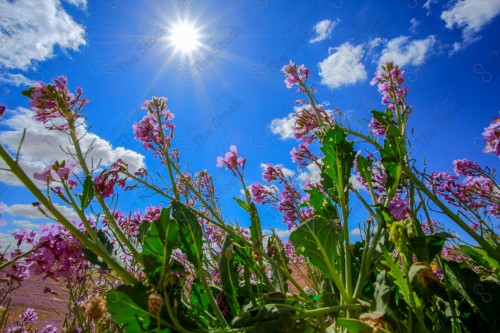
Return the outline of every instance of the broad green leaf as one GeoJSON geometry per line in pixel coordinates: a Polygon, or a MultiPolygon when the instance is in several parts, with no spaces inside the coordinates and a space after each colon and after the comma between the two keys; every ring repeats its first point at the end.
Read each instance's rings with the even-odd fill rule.
{"type": "Polygon", "coordinates": [[[487,252],[480,248],[473,248],[469,247],[469,251],[465,251],[466,253],[470,252],[474,252],[477,254],[476,255],[472,257],[479,262],[480,262],[486,267],[497,268],[495,269],[500,270],[500,263],[495,259],[489,256],[487,252]]]}
{"type": "Polygon", "coordinates": [[[338,325],[339,325],[347,329],[349,333],[369,333],[373,332],[373,328],[367,324],[355,319],[351,319],[341,318],[337,320],[338,325]]]}
{"type": "Polygon", "coordinates": [[[249,213],[250,211],[249,207],[246,201],[244,201],[238,198],[233,198],[238,204],[240,206],[247,212],[249,213]]]}
{"type": "Polygon", "coordinates": [[[151,332],[149,328],[151,324],[157,321],[151,317],[148,311],[148,288],[141,284],[134,286],[129,286],[123,285],[111,290],[106,293],[106,299],[108,307],[108,311],[112,316],[115,323],[125,326],[125,333],[151,332]]]}
{"type": "Polygon", "coordinates": [[[205,313],[211,313],[211,308],[207,293],[198,278],[195,278],[191,286],[190,298],[191,302],[192,311],[196,316],[196,320],[202,327],[209,328],[211,324],[216,324],[214,323],[210,323],[207,316],[205,316],[205,313]]]}
{"type": "Polygon", "coordinates": [[[235,260],[234,250],[231,237],[227,236],[224,242],[219,261],[219,272],[221,280],[222,289],[225,295],[233,316],[237,316],[239,312],[240,308],[237,297],[238,297],[239,278],[238,273],[238,266],[235,260]]]}
{"type": "Polygon", "coordinates": [[[311,205],[314,209],[314,213],[327,219],[337,220],[339,217],[338,212],[336,206],[332,205],[331,201],[326,198],[324,193],[316,189],[312,189],[306,191],[310,196],[307,202],[305,202],[300,206],[306,207],[311,205]]]}
{"type": "Polygon", "coordinates": [[[335,188],[331,189],[333,193],[333,199],[338,202],[341,200],[337,197],[339,192],[343,193],[348,191],[349,178],[351,174],[351,170],[354,164],[354,160],[355,154],[352,142],[347,141],[347,135],[337,126],[332,129],[329,129],[323,138],[321,149],[325,155],[323,159],[323,166],[322,171],[330,177],[333,183],[335,188]]]}
{"type": "Polygon", "coordinates": [[[92,178],[89,176],[87,176],[83,184],[83,190],[82,194],[79,195],[81,205],[80,205],[82,210],[84,210],[89,206],[91,202],[94,197],[94,184],[92,178]]]}
{"type": "Polygon", "coordinates": [[[159,218],[152,223],[147,233],[143,238],[143,243],[141,256],[144,263],[145,274],[152,285],[158,287],[162,285],[162,282],[172,251],[179,246],[178,235],[178,226],[176,221],[170,218],[170,209],[163,208],[159,218]]]}
{"type": "Polygon", "coordinates": [[[173,201],[171,204],[173,217],[177,222],[179,227],[180,245],[181,249],[187,256],[189,261],[196,267],[200,267],[202,259],[202,246],[203,242],[202,235],[202,229],[196,217],[190,209],[183,204],[177,201],[173,201]]]}
{"type": "Polygon", "coordinates": [[[304,332],[305,327],[303,322],[292,318],[294,314],[289,308],[269,304],[262,307],[251,309],[242,313],[231,321],[231,326],[236,328],[245,327],[245,332],[260,333],[272,333],[276,332],[299,333],[304,332]]]}
{"type": "Polygon", "coordinates": [[[139,228],[137,236],[137,241],[142,244],[143,240],[143,237],[146,235],[150,228],[152,224],[151,222],[147,220],[143,220],[140,225],[139,228]]]}
{"type": "Polygon", "coordinates": [[[485,280],[481,281],[480,276],[463,264],[444,260],[444,271],[449,282],[455,290],[459,292],[474,308],[485,323],[489,324],[491,333],[500,327],[500,320],[498,314],[498,309],[500,309],[500,300],[498,296],[500,295],[500,286],[497,282],[485,280]]]}
{"type": "Polygon", "coordinates": [[[361,155],[358,155],[356,163],[360,175],[363,179],[363,180],[369,184],[371,184],[372,180],[372,176],[373,172],[372,171],[373,165],[372,160],[369,159],[361,155]]]}
{"type": "Polygon", "coordinates": [[[388,267],[387,271],[390,276],[394,278],[394,283],[397,285],[399,293],[403,295],[404,300],[413,311],[418,312],[422,309],[422,304],[420,300],[415,292],[411,290],[399,264],[394,262],[394,259],[384,247],[383,252],[384,260],[381,262],[388,267]]]}
{"type": "Polygon", "coordinates": [[[292,232],[289,238],[295,248],[295,252],[308,258],[311,263],[324,274],[328,276],[338,283],[340,259],[337,249],[339,238],[339,226],[332,220],[328,220],[321,218],[314,218],[299,226],[296,230],[292,232]]]}

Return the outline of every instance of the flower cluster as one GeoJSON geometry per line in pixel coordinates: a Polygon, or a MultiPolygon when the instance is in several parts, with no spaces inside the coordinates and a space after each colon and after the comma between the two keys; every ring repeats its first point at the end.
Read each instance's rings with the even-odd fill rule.
{"type": "MultiPolygon", "coordinates": [[[[42,171],[36,172],[34,174],[34,178],[41,181],[46,182],[48,185],[52,182],[58,182],[62,184],[67,185],[69,189],[77,188],[78,183],[74,180],[69,178],[70,174],[74,172],[78,164],[76,160],[72,159],[67,160],[62,162],[56,162],[52,165],[47,167],[42,171]]],[[[61,187],[58,186],[53,188],[57,194],[61,193],[61,187]]]]}
{"type": "Polygon", "coordinates": [[[128,169],[128,165],[120,159],[119,159],[111,165],[109,170],[105,170],[100,173],[94,180],[94,184],[95,190],[104,198],[108,198],[114,194],[114,190],[116,183],[118,186],[120,188],[130,189],[131,187],[124,188],[128,178],[120,178],[120,171],[125,171],[128,169]]]}
{"type": "Polygon", "coordinates": [[[30,88],[22,93],[32,100],[29,105],[35,113],[34,119],[45,124],[50,123],[49,129],[66,130],[68,127],[68,121],[74,122],[77,119],[83,117],[80,112],[84,105],[89,102],[87,98],[82,98],[83,90],[77,87],[74,93],[69,92],[67,85],[67,79],[64,75],[53,79],[54,84],[45,84],[41,82],[37,82],[30,88]]]}
{"type": "Polygon", "coordinates": [[[141,107],[141,108],[147,110],[147,114],[137,123],[133,123],[133,131],[136,140],[144,144],[143,145],[144,149],[153,151],[157,154],[161,154],[166,152],[170,146],[171,140],[173,136],[173,132],[175,125],[170,122],[174,118],[174,114],[167,109],[167,98],[163,97],[153,97],[151,101],[145,100],[141,107]],[[165,130],[170,130],[170,134],[168,136],[165,130]]]}
{"type": "Polygon", "coordinates": [[[500,157],[500,117],[494,117],[489,126],[485,128],[485,130],[482,134],[485,141],[486,145],[483,150],[484,153],[491,153],[496,155],[500,157]]]}
{"type": "Polygon", "coordinates": [[[492,214],[494,216],[500,216],[500,194],[493,181],[490,174],[487,170],[483,170],[476,162],[471,162],[465,159],[454,161],[454,170],[457,175],[453,175],[447,172],[433,172],[430,176],[428,183],[436,194],[440,195],[450,204],[470,211],[474,211],[492,214]],[[464,177],[460,183],[460,176],[464,177]]]}
{"type": "Polygon", "coordinates": [[[233,172],[237,170],[238,166],[242,168],[244,168],[246,160],[245,158],[238,156],[237,149],[236,145],[231,145],[230,147],[230,151],[225,153],[225,157],[220,157],[222,156],[217,157],[217,167],[221,167],[225,165],[227,170],[228,169],[233,171],[233,172]]]}
{"type": "Polygon", "coordinates": [[[303,65],[298,66],[293,62],[291,60],[289,64],[284,66],[281,71],[285,74],[285,79],[284,81],[287,87],[287,88],[291,88],[294,84],[299,84],[305,80],[309,77],[310,73],[308,69],[303,65]]]}

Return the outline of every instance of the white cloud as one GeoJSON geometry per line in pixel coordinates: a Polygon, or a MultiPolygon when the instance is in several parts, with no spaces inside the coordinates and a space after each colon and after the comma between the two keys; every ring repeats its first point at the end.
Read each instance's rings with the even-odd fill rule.
{"type": "MultiPolygon", "coordinates": [[[[57,160],[61,160],[70,158],[61,149],[70,146],[68,137],[57,131],[50,131],[44,127],[44,125],[32,119],[33,112],[24,108],[19,108],[12,116],[3,122],[13,130],[0,132],[0,141],[11,151],[16,151],[20,141],[23,129],[26,129],[26,135],[21,150],[19,158],[20,164],[25,171],[32,179],[34,172],[40,171],[57,160]]],[[[93,133],[89,132],[79,141],[85,153],[92,144],[93,148],[87,156],[87,163],[96,165],[100,162],[103,167],[109,166],[119,158],[128,163],[131,172],[137,171],[144,163],[144,156],[134,151],[119,147],[113,148],[110,142],[103,139],[93,133]]],[[[21,185],[20,181],[9,172],[0,169],[0,181],[10,185],[21,185]]],[[[80,138],[84,133],[86,128],[84,122],[78,129],[80,138]]],[[[0,161],[0,167],[5,167],[4,161],[0,161]]],[[[37,181],[36,182],[42,186],[41,182],[37,181]]],[[[75,151],[71,147],[70,151],[75,151]]]]}
{"type": "Polygon", "coordinates": [[[318,64],[319,70],[319,74],[321,78],[321,83],[333,89],[346,85],[351,85],[366,79],[367,77],[367,73],[361,59],[364,53],[362,45],[353,46],[348,41],[339,47],[330,49],[330,56],[318,64]]]}
{"type": "Polygon", "coordinates": [[[311,185],[317,184],[320,183],[321,179],[321,171],[317,164],[316,163],[312,163],[306,166],[306,171],[302,171],[298,174],[297,178],[300,183],[301,183],[301,187],[302,187],[309,181],[311,185]]]}
{"type": "MultiPolygon", "coordinates": [[[[289,238],[291,231],[289,230],[278,229],[274,229],[274,232],[278,238],[283,239],[281,240],[289,238]]],[[[270,229],[266,229],[262,231],[265,236],[269,236],[272,235],[272,230],[270,229]]]]}
{"type": "Polygon", "coordinates": [[[356,190],[364,190],[365,188],[362,184],[358,179],[356,175],[352,175],[351,173],[349,180],[351,186],[356,190]]]}
{"type": "MultiPolygon", "coordinates": [[[[4,233],[0,233],[0,251],[3,252],[8,249],[8,252],[12,251],[17,248],[17,240],[15,240],[12,234],[4,233]]],[[[30,246],[24,245],[24,249],[22,245],[21,249],[24,250],[28,250],[30,246]]]]}
{"type": "Polygon", "coordinates": [[[294,113],[290,113],[287,117],[283,118],[273,119],[270,125],[270,130],[271,128],[272,133],[279,135],[283,140],[291,138],[294,138],[294,136],[295,118],[293,117],[294,113]]]}
{"type": "Polygon", "coordinates": [[[457,28],[462,29],[463,44],[454,45],[454,52],[481,38],[477,35],[482,28],[500,14],[500,1],[496,0],[458,0],[447,10],[442,12],[441,19],[444,20],[448,29],[452,29],[456,26],[457,28]]]}
{"type": "Polygon", "coordinates": [[[354,228],[356,229],[351,230],[350,234],[354,236],[360,236],[361,234],[361,230],[358,228],[354,228]]]}
{"type": "Polygon", "coordinates": [[[410,25],[411,25],[409,29],[410,32],[415,33],[417,27],[420,23],[417,19],[413,18],[410,21],[410,25]]]}
{"type": "MultiPolygon", "coordinates": [[[[37,207],[30,204],[14,204],[10,206],[6,205],[5,209],[5,213],[15,216],[22,217],[30,219],[47,219],[47,217],[42,214],[37,207]]],[[[78,216],[74,210],[66,206],[61,205],[57,204],[54,204],[55,208],[68,219],[79,219],[78,216]]],[[[44,211],[48,212],[45,208],[44,211]]]]}
{"type": "Polygon", "coordinates": [[[13,85],[18,87],[21,86],[29,86],[33,85],[33,81],[25,77],[24,75],[20,74],[4,73],[0,78],[0,83],[4,83],[9,85],[13,85]]]}
{"type": "Polygon", "coordinates": [[[82,9],[86,9],[87,7],[87,0],[65,0],[65,1],[82,9]]]}
{"type": "Polygon", "coordinates": [[[37,229],[41,226],[40,225],[26,220],[16,220],[12,222],[14,223],[13,224],[21,228],[22,229],[26,229],[30,230],[37,229]]]}
{"type": "Polygon", "coordinates": [[[422,8],[426,9],[427,13],[427,17],[428,16],[431,14],[431,10],[430,8],[431,4],[432,4],[437,1],[435,0],[427,0],[422,7],[422,8]]]}
{"type": "MultiPolygon", "coordinates": [[[[70,50],[78,50],[81,45],[86,45],[84,27],[77,23],[73,19],[63,8],[60,1],[54,0],[35,1],[31,0],[20,0],[16,1],[0,1],[0,12],[2,16],[0,23],[0,67],[25,70],[33,66],[36,62],[45,60],[54,56],[54,48],[59,46],[63,51],[70,50]]],[[[68,2],[82,7],[86,6],[86,0],[68,0],[68,2]]]]}
{"type": "Polygon", "coordinates": [[[379,64],[389,61],[393,61],[396,65],[403,66],[409,64],[417,66],[425,63],[427,57],[432,51],[432,49],[436,42],[435,36],[431,35],[423,39],[417,40],[410,40],[410,36],[400,36],[388,41],[383,49],[379,60],[379,64]]]}
{"type": "Polygon", "coordinates": [[[340,20],[338,19],[334,21],[328,20],[324,20],[319,22],[315,25],[314,29],[316,33],[316,37],[310,40],[310,43],[313,43],[322,41],[330,37],[333,30],[340,22],[340,20]]]}
{"type": "Polygon", "coordinates": [[[382,38],[378,37],[375,38],[368,43],[369,50],[370,49],[372,49],[380,45],[384,40],[382,38]]]}

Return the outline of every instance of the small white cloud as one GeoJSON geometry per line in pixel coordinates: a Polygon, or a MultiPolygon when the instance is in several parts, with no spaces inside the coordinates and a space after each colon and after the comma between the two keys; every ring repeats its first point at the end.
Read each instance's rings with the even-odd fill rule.
{"type": "MultiPolygon", "coordinates": [[[[7,250],[8,252],[12,251],[17,248],[17,240],[15,240],[12,234],[4,233],[0,233],[0,252],[3,252],[7,250]]],[[[25,245],[25,248],[21,247],[22,250],[28,250],[29,248],[30,247],[25,245]]]]}
{"type": "Polygon", "coordinates": [[[0,77],[0,83],[5,83],[3,84],[18,86],[16,87],[23,86],[32,86],[34,82],[31,80],[25,77],[24,75],[20,74],[5,73],[5,74],[0,77]]]}
{"type": "Polygon", "coordinates": [[[87,0],[65,0],[65,1],[82,9],[86,9],[87,7],[87,0]]]}
{"type": "MultiPolygon", "coordinates": [[[[0,1],[0,12],[2,16],[0,23],[0,67],[25,70],[31,67],[37,62],[52,58],[56,47],[64,51],[69,50],[78,50],[82,46],[86,44],[84,27],[77,23],[73,19],[64,9],[59,0],[34,1],[30,0],[19,0],[17,1],[0,1]]],[[[86,0],[67,0],[71,3],[81,7],[86,5],[86,0]]]]}
{"type": "MultiPolygon", "coordinates": [[[[47,219],[47,217],[40,212],[38,208],[30,204],[14,204],[10,206],[5,205],[5,210],[4,212],[14,216],[22,217],[30,219],[47,219]]],[[[63,206],[58,204],[54,204],[55,208],[68,219],[79,219],[78,215],[74,211],[74,210],[66,206],[63,206]]],[[[44,207],[44,211],[48,213],[48,212],[44,207]]]]}
{"type": "MultiPolygon", "coordinates": [[[[274,231],[277,237],[283,240],[286,239],[288,239],[291,233],[291,231],[289,230],[278,229],[274,229],[274,231]]],[[[272,235],[272,230],[270,229],[266,229],[262,231],[265,236],[269,236],[272,235]]]]}
{"type": "Polygon", "coordinates": [[[370,50],[380,45],[384,40],[382,38],[378,37],[375,38],[368,43],[368,46],[370,50]]]}
{"type": "Polygon", "coordinates": [[[408,64],[418,66],[423,64],[431,53],[432,49],[436,42],[435,36],[431,35],[423,39],[417,40],[410,40],[410,36],[400,36],[388,41],[382,51],[379,61],[379,65],[385,63],[383,62],[391,61],[400,66],[404,66],[408,64]]]}
{"type": "Polygon", "coordinates": [[[428,16],[431,14],[431,10],[430,8],[431,4],[432,4],[437,1],[435,0],[427,0],[422,7],[422,8],[426,9],[427,13],[427,17],[428,16]]]}
{"type": "Polygon", "coordinates": [[[462,35],[463,41],[462,45],[454,45],[454,51],[459,50],[481,38],[477,35],[483,27],[493,20],[496,16],[500,14],[500,1],[494,0],[458,0],[453,3],[448,10],[442,12],[441,19],[445,21],[447,29],[452,29],[455,27],[462,29],[462,35]]]}
{"type": "MultiPolygon", "coordinates": [[[[61,147],[65,148],[70,146],[68,137],[57,131],[51,131],[45,128],[44,125],[34,120],[32,111],[24,108],[19,108],[12,116],[4,121],[5,125],[12,129],[0,132],[0,142],[12,151],[17,150],[22,134],[22,130],[26,128],[26,133],[21,150],[19,161],[22,168],[32,180],[35,172],[40,171],[57,160],[67,159],[70,157],[62,152],[61,147]]],[[[144,163],[144,156],[134,151],[119,147],[113,148],[110,142],[105,140],[93,133],[89,132],[83,137],[87,126],[83,123],[78,129],[79,136],[83,136],[79,143],[85,153],[92,144],[93,148],[87,156],[87,161],[89,165],[93,162],[95,166],[100,162],[103,167],[110,165],[118,159],[121,159],[127,163],[132,172],[137,171],[144,163]]],[[[20,181],[9,172],[0,169],[0,181],[10,185],[21,185],[20,181]]],[[[0,161],[0,167],[5,167],[4,161],[0,161]]],[[[43,186],[42,182],[36,181],[41,186],[43,186]]],[[[70,151],[75,151],[71,147],[70,151]]]]}
{"type": "Polygon", "coordinates": [[[356,228],[352,230],[351,230],[350,234],[354,236],[359,236],[361,235],[361,231],[360,228],[356,228]]]}
{"type": "Polygon", "coordinates": [[[293,138],[294,138],[294,136],[295,118],[293,117],[294,113],[290,113],[287,117],[281,118],[273,119],[270,125],[270,130],[271,128],[272,133],[276,134],[280,136],[282,140],[293,138]]]}
{"type": "Polygon", "coordinates": [[[310,40],[310,43],[313,43],[322,41],[330,37],[333,30],[340,22],[340,20],[338,19],[334,21],[328,20],[324,20],[319,22],[315,25],[314,29],[316,33],[316,37],[310,40]]]}
{"type": "Polygon", "coordinates": [[[330,49],[330,56],[318,64],[319,70],[319,74],[321,78],[321,83],[332,89],[338,88],[345,85],[351,85],[364,80],[367,78],[367,73],[361,60],[364,53],[362,44],[356,46],[352,45],[348,42],[346,42],[339,47],[330,49]]]}
{"type": "Polygon", "coordinates": [[[22,229],[26,229],[30,230],[37,229],[41,226],[40,225],[26,220],[16,220],[12,222],[14,223],[13,224],[21,228],[22,229]]]}
{"type": "Polygon", "coordinates": [[[417,27],[420,23],[416,18],[412,18],[410,21],[410,25],[411,25],[409,29],[409,30],[411,33],[415,33],[417,27]]]}
{"type": "Polygon", "coordinates": [[[302,188],[308,181],[312,185],[317,184],[321,182],[321,171],[317,164],[316,163],[312,163],[306,166],[306,171],[302,171],[298,174],[297,178],[300,183],[302,188]]]}

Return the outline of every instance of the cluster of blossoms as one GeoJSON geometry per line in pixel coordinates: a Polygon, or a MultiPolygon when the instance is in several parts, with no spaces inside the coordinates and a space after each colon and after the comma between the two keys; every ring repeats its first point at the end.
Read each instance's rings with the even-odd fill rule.
{"type": "Polygon", "coordinates": [[[402,199],[400,197],[396,196],[390,201],[389,205],[389,209],[390,213],[394,218],[397,221],[403,220],[409,217],[409,202],[408,198],[402,199]]]}
{"type": "MultiPolygon", "coordinates": [[[[380,66],[382,67],[375,72],[375,77],[371,80],[371,85],[374,85],[378,83],[378,90],[382,97],[381,103],[388,106],[389,110],[401,110],[403,114],[409,115],[411,112],[411,106],[405,104],[405,99],[408,94],[408,86],[402,87],[404,81],[403,72],[397,65],[395,66],[392,62],[388,62],[380,66]]],[[[372,118],[369,125],[372,129],[372,133],[376,135],[383,136],[385,135],[386,129],[377,119],[372,118]]],[[[393,120],[395,124],[397,123],[393,120]]]]}
{"type": "Polygon", "coordinates": [[[485,130],[482,134],[485,141],[486,145],[483,150],[484,153],[491,153],[496,155],[500,157],[500,117],[494,117],[489,126],[485,128],[485,130]]]}
{"type": "Polygon", "coordinates": [[[64,278],[78,279],[83,278],[81,272],[88,268],[81,249],[81,244],[73,237],[69,231],[59,224],[48,224],[42,225],[37,240],[34,239],[35,233],[31,231],[21,230],[14,233],[14,237],[18,240],[18,247],[23,243],[33,244],[31,245],[37,249],[35,251],[27,255],[25,260],[34,274],[55,279],[64,278]]]}
{"type": "MultiPolygon", "coordinates": [[[[291,88],[293,85],[302,83],[309,77],[310,73],[308,69],[303,65],[298,66],[290,60],[290,64],[284,66],[281,71],[285,74],[285,79],[284,81],[287,87],[287,88],[291,88]]],[[[299,87],[299,91],[303,88],[299,87]]]]}
{"type": "Polygon", "coordinates": [[[217,167],[227,166],[226,167],[226,169],[232,170],[234,174],[238,168],[238,167],[245,168],[246,158],[240,157],[237,152],[237,147],[233,145],[230,146],[230,151],[225,153],[225,157],[220,157],[222,156],[217,157],[217,167]]]}
{"type": "Polygon", "coordinates": [[[441,195],[449,204],[469,210],[480,212],[488,213],[496,217],[500,216],[500,193],[498,187],[492,179],[492,175],[488,170],[484,170],[475,162],[471,162],[465,159],[454,161],[454,166],[455,176],[447,172],[433,172],[428,182],[435,193],[441,195]],[[459,181],[462,176],[464,177],[460,183],[459,181]]]}
{"type": "Polygon", "coordinates": [[[114,191],[116,184],[120,188],[130,189],[133,187],[125,187],[126,182],[128,178],[120,178],[120,171],[128,171],[128,166],[123,160],[119,159],[111,165],[109,170],[105,170],[99,175],[94,179],[94,183],[95,189],[103,198],[108,198],[112,196],[115,192],[114,191]]]}
{"type": "Polygon", "coordinates": [[[171,142],[175,125],[170,122],[174,118],[174,114],[167,109],[167,98],[163,97],[153,97],[151,101],[145,100],[141,107],[141,108],[147,110],[147,114],[137,123],[133,123],[133,131],[136,140],[144,144],[143,145],[144,149],[151,150],[157,154],[162,154],[167,152],[171,142]],[[166,136],[165,130],[170,130],[170,135],[166,136]]]}
{"type": "Polygon", "coordinates": [[[69,92],[67,85],[67,79],[64,75],[53,79],[54,84],[45,84],[41,82],[37,82],[29,90],[22,92],[32,100],[29,104],[35,113],[34,119],[45,124],[50,123],[49,129],[65,130],[68,129],[68,121],[74,122],[77,119],[82,117],[80,111],[88,102],[88,98],[82,98],[83,90],[77,87],[74,93],[69,92]]]}
{"type": "MultiPolygon", "coordinates": [[[[41,181],[45,182],[49,184],[53,182],[58,182],[62,185],[66,185],[70,190],[77,187],[78,183],[73,179],[69,178],[76,168],[78,164],[76,160],[72,159],[67,160],[62,162],[56,162],[52,165],[47,167],[42,171],[34,173],[34,178],[41,181]]],[[[62,189],[59,185],[52,188],[57,195],[63,196],[62,189]]]]}

